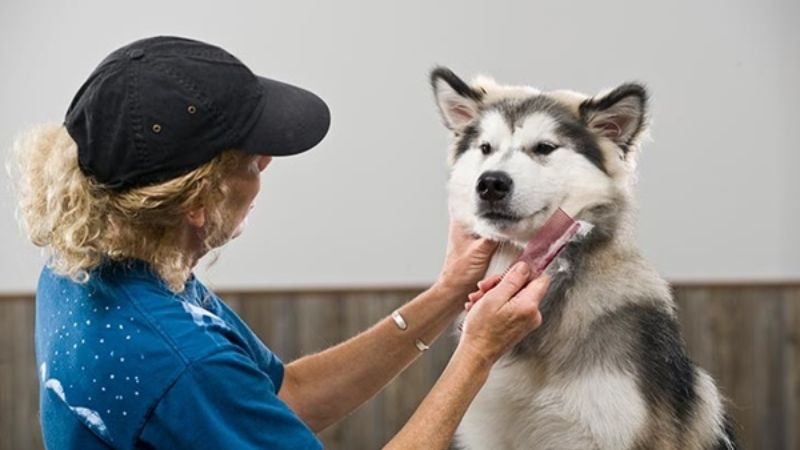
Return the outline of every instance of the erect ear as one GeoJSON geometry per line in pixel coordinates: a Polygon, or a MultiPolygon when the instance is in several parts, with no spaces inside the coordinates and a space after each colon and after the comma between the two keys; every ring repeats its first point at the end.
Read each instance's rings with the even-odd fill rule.
{"type": "Polygon", "coordinates": [[[629,146],[633,145],[645,129],[647,124],[647,105],[648,97],[646,89],[642,85],[631,83],[626,83],[606,94],[586,100],[580,106],[580,113],[583,120],[592,131],[615,142],[626,152],[629,146]]]}
{"type": "Polygon", "coordinates": [[[478,114],[483,92],[473,89],[446,67],[437,67],[431,73],[430,78],[436,101],[447,127],[454,131],[460,130],[473,120],[478,114]]]}

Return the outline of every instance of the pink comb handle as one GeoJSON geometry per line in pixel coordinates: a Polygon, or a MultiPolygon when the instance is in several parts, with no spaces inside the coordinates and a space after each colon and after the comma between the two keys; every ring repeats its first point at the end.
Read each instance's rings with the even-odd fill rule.
{"type": "Polygon", "coordinates": [[[519,261],[523,261],[529,264],[531,271],[531,279],[536,278],[542,274],[563,248],[575,235],[580,227],[578,222],[574,220],[560,208],[559,208],[528,243],[520,256],[514,264],[519,261]]]}

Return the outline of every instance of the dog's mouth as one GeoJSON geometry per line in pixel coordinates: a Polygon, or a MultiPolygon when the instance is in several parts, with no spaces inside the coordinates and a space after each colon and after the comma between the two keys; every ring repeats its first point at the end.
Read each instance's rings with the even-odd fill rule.
{"type": "Polygon", "coordinates": [[[524,217],[513,214],[505,212],[497,211],[489,211],[480,214],[481,218],[491,222],[495,222],[504,223],[508,224],[518,222],[524,217]]]}
{"type": "Polygon", "coordinates": [[[525,241],[530,238],[529,234],[533,231],[534,223],[537,216],[548,213],[549,206],[545,206],[529,214],[523,215],[506,210],[496,209],[491,209],[478,213],[477,216],[485,225],[490,228],[486,231],[497,239],[501,241],[508,239],[519,241],[525,241]]]}
{"type": "Polygon", "coordinates": [[[490,210],[479,213],[479,217],[494,224],[509,226],[527,219],[531,219],[540,214],[548,210],[548,206],[545,206],[529,215],[521,215],[502,210],[490,210]]]}

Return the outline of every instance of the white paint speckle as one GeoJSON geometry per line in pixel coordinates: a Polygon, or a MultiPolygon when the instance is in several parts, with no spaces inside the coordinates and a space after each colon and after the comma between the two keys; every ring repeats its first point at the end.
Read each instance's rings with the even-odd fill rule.
{"type": "Polygon", "coordinates": [[[216,315],[205,309],[190,303],[187,301],[182,301],[183,309],[190,314],[196,325],[203,327],[207,327],[210,325],[216,325],[224,328],[228,328],[226,323],[216,315]]]}
{"type": "MultiPolygon", "coordinates": [[[[62,385],[58,379],[51,378],[46,381],[45,387],[53,391],[71,410],[75,412],[88,427],[104,437],[108,438],[108,430],[99,414],[95,411],[86,407],[78,406],[72,407],[67,401],[62,385]]],[[[92,400],[90,396],[88,400],[92,400]]]]}

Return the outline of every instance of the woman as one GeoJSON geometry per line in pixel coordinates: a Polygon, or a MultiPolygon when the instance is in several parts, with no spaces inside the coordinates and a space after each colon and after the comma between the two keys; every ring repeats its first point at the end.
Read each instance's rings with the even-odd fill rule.
{"type": "MultiPolygon", "coordinates": [[[[495,244],[473,237],[453,223],[443,271],[434,285],[370,329],[337,346],[284,365],[223,302],[194,277],[191,270],[203,255],[238,235],[260,187],[260,175],[275,157],[295,154],[315,146],[328,131],[328,109],[318,97],[302,89],[256,76],[226,51],[202,42],[159,36],[135,42],[110,54],[82,86],[69,108],[64,124],[36,126],[16,142],[21,217],[32,242],[50,252],[37,289],[36,345],[41,381],[41,419],[45,443],[49,448],[251,448],[298,449],[322,447],[314,434],[339,420],[373,396],[426,349],[462,310],[468,293],[483,274],[495,244]]],[[[536,306],[547,286],[546,278],[528,283],[529,269],[522,263],[497,285],[482,286],[484,298],[469,310],[458,347],[440,379],[402,430],[387,444],[388,448],[446,449],[465,410],[485,380],[492,363],[542,321],[536,306]]]]}

